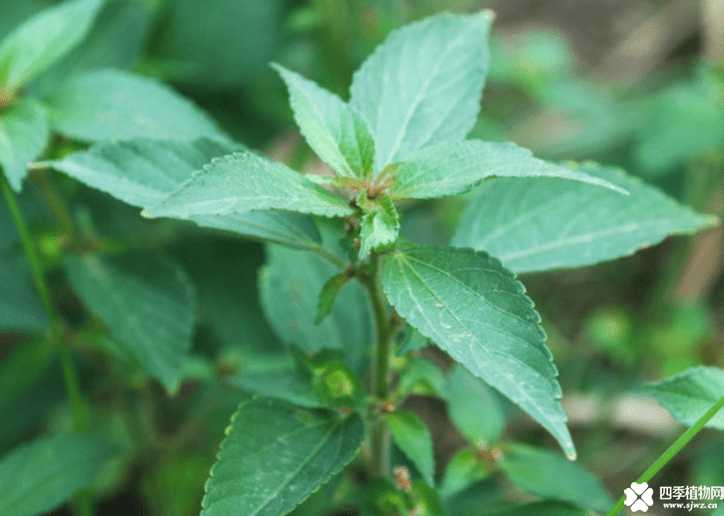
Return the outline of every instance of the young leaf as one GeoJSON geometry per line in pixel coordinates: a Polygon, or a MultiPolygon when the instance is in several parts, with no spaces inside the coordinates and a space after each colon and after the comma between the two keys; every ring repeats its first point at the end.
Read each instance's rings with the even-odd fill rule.
{"type": "Polygon", "coordinates": [[[41,301],[32,283],[32,279],[25,260],[9,259],[2,259],[0,263],[0,332],[7,330],[21,330],[42,331],[48,328],[48,320],[41,301]]]}
{"type": "Polygon", "coordinates": [[[22,183],[26,175],[28,163],[39,155],[46,146],[49,136],[48,123],[42,106],[36,101],[30,98],[26,98],[18,101],[8,108],[0,112],[0,166],[11,187],[17,192],[21,191],[22,183]]]}
{"type": "Polygon", "coordinates": [[[284,516],[349,463],[357,452],[364,435],[363,421],[355,414],[343,417],[331,412],[306,410],[279,400],[259,398],[242,403],[233,418],[206,485],[201,516],[236,516],[240,514],[253,514],[257,516],[284,516]]]}
{"type": "Polygon", "coordinates": [[[497,394],[487,385],[458,363],[454,368],[448,379],[445,391],[449,415],[458,430],[473,444],[477,446],[486,446],[496,441],[503,432],[506,421],[506,417],[497,394]]]}
{"type": "Polygon", "coordinates": [[[60,59],[82,41],[90,28],[97,13],[104,0],[78,0],[67,2],[42,12],[23,23],[4,39],[0,48],[0,93],[10,97],[21,87],[60,59]]]}
{"type": "MultiPolygon", "coordinates": [[[[475,449],[471,448],[464,448],[458,452],[450,459],[440,486],[440,493],[443,498],[447,498],[465,489],[473,484],[490,476],[491,472],[485,461],[475,449]]],[[[486,417],[481,412],[480,417],[486,417]]]]}
{"type": "Polygon", "coordinates": [[[474,126],[480,107],[481,93],[488,70],[488,34],[492,16],[484,12],[466,16],[446,13],[411,24],[394,32],[365,62],[353,77],[350,104],[360,112],[370,125],[376,144],[375,171],[379,173],[387,164],[408,160],[420,147],[439,141],[461,141],[474,126]]]}
{"type": "Polygon", "coordinates": [[[343,350],[354,364],[368,351],[374,333],[370,322],[371,314],[366,294],[358,282],[350,282],[341,290],[328,317],[319,324],[315,323],[319,296],[324,286],[337,269],[322,258],[310,253],[269,245],[267,249],[267,263],[260,271],[259,279],[260,299],[268,320],[284,343],[294,343],[303,350],[316,352],[325,349],[343,350]]]}
{"type": "Polygon", "coordinates": [[[602,179],[567,167],[549,163],[534,157],[531,152],[512,143],[493,143],[476,140],[470,140],[462,142],[446,142],[425,147],[412,156],[410,160],[398,168],[395,174],[395,181],[391,194],[394,198],[433,198],[462,193],[469,190],[484,180],[499,177],[554,177],[592,184],[605,187],[625,193],[624,189],[602,179]]]}
{"type": "Polygon", "coordinates": [[[428,429],[418,416],[407,410],[398,410],[385,416],[392,438],[396,444],[415,466],[429,485],[434,485],[434,462],[432,438],[428,429]]]}
{"type": "Polygon", "coordinates": [[[404,511],[402,514],[406,513],[415,515],[436,516],[447,516],[447,513],[443,507],[439,494],[437,490],[424,481],[418,479],[413,481],[409,494],[409,501],[412,506],[408,511],[404,511]]]}
{"type": "Polygon", "coordinates": [[[321,88],[313,82],[297,74],[278,65],[274,65],[289,89],[291,105],[296,122],[307,142],[320,158],[341,176],[348,177],[365,177],[371,170],[375,153],[375,144],[367,124],[357,112],[334,94],[321,88]]]}
{"type": "Polygon", "coordinates": [[[541,449],[520,445],[513,445],[505,454],[499,465],[500,469],[507,474],[511,481],[528,491],[544,498],[554,499],[568,502],[585,509],[589,509],[605,514],[613,507],[614,501],[610,495],[596,478],[576,463],[572,462],[557,454],[541,449]]]}
{"type": "Polygon", "coordinates": [[[90,484],[98,474],[108,458],[113,454],[113,448],[104,441],[90,436],[70,435],[61,435],[40,439],[16,448],[0,459],[0,514],[18,516],[34,516],[47,513],[69,500],[76,492],[90,484]]]}
{"type": "MultiPolygon", "coordinates": [[[[646,387],[679,423],[689,426],[693,425],[724,393],[724,370],[719,368],[702,366],[693,368],[659,382],[648,384],[646,387]]],[[[705,425],[709,427],[724,430],[724,411],[720,411],[705,425]]]]}
{"type": "Polygon", "coordinates": [[[205,136],[218,139],[226,139],[225,135],[207,115],[189,101],[167,86],[152,79],[117,70],[92,71],[70,78],[57,87],[43,92],[42,99],[48,110],[52,130],[75,139],[92,142],[117,138],[145,137],[159,139],[187,139],[205,136]]]}
{"type": "Polygon", "coordinates": [[[565,423],[567,418],[558,400],[562,394],[550,352],[544,343],[545,335],[539,323],[540,319],[522,285],[511,272],[501,266],[499,261],[485,254],[466,249],[411,246],[394,252],[385,262],[382,274],[382,286],[388,299],[399,314],[462,365],[513,401],[551,432],[568,456],[575,456],[573,444],[565,423]]]}
{"type": "Polygon", "coordinates": [[[250,153],[237,153],[232,155],[215,159],[159,204],[144,211],[144,215],[150,217],[169,217],[187,219],[197,216],[243,214],[251,211],[276,209],[315,214],[329,217],[353,214],[352,210],[343,199],[308,180],[302,175],[283,165],[250,153]]]}
{"type": "Polygon", "coordinates": [[[350,274],[346,271],[343,271],[331,277],[324,285],[320,294],[317,307],[317,314],[314,322],[317,324],[321,323],[330,313],[337,297],[342,289],[351,278],[350,274]]]}
{"type": "Polygon", "coordinates": [[[669,198],[659,191],[618,170],[608,168],[584,167],[583,172],[614,184],[630,192],[628,196],[590,185],[555,179],[507,179],[491,182],[480,187],[473,200],[464,213],[452,241],[453,245],[483,250],[497,256],[509,268],[519,273],[587,265],[628,255],[639,249],[658,243],[668,235],[694,232],[717,223],[714,217],[699,214],[669,198]]]}
{"type": "MultiPolygon", "coordinates": [[[[44,163],[88,185],[106,192],[127,203],[141,208],[155,206],[214,158],[243,149],[242,145],[203,138],[188,141],[139,139],[104,142],[95,145],[86,151],[73,153],[61,159],[44,163]]],[[[242,214],[193,216],[189,219],[203,227],[219,229],[295,247],[308,248],[317,246],[320,238],[313,220],[305,215],[280,211],[267,211],[242,214]]]]}
{"type": "Polygon", "coordinates": [[[447,378],[438,365],[423,356],[417,356],[411,358],[399,373],[399,380],[393,394],[393,398],[402,399],[410,394],[420,394],[438,397],[443,393],[447,378]]]}
{"type": "Polygon", "coordinates": [[[116,257],[87,255],[83,257],[74,257],[67,260],[66,267],[71,284],[89,310],[108,326],[111,333],[150,374],[160,380],[170,393],[176,389],[180,369],[190,348],[195,315],[195,299],[193,289],[184,271],[175,263],[157,258],[131,255],[116,257]]]}
{"type": "Polygon", "coordinates": [[[400,229],[399,218],[397,211],[389,196],[382,194],[378,195],[376,199],[372,200],[368,199],[362,195],[363,200],[360,204],[365,214],[362,219],[360,227],[360,248],[359,255],[360,259],[366,258],[370,252],[381,247],[395,242],[398,238],[400,229]]]}

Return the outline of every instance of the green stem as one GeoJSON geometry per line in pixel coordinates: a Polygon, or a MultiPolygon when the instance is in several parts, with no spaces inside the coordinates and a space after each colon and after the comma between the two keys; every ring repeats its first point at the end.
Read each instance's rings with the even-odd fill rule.
{"type": "MultiPolygon", "coordinates": [[[[719,411],[724,405],[724,396],[715,403],[710,408],[696,423],[685,432],[637,479],[637,483],[647,482],[667,464],[692,439],[719,411]]],[[[622,496],[607,516],[616,516],[623,509],[626,497],[622,496]]]]}
{"type": "Polygon", "coordinates": [[[80,244],[81,240],[78,232],[65,200],[60,194],[58,190],[48,174],[48,170],[39,169],[32,176],[33,182],[36,188],[40,193],[53,215],[57,223],[62,229],[71,245],[76,249],[80,248],[80,244]]]}
{"type": "Polygon", "coordinates": [[[312,247],[311,250],[321,257],[325,259],[333,265],[340,269],[347,269],[348,263],[319,244],[317,247],[312,247]]]}
{"type": "MultiPolygon", "coordinates": [[[[378,275],[379,261],[379,255],[373,253],[371,260],[371,272],[359,278],[367,291],[371,302],[376,329],[375,356],[374,360],[373,379],[374,383],[372,388],[379,408],[387,401],[390,385],[390,363],[392,343],[395,327],[387,310],[385,297],[380,286],[378,275]]],[[[372,462],[372,471],[373,475],[386,477],[389,472],[389,461],[390,439],[385,417],[376,409],[373,415],[370,447],[372,462]]]]}
{"type": "Polygon", "coordinates": [[[34,283],[48,317],[51,329],[51,341],[57,349],[60,358],[66,391],[71,407],[76,431],[82,431],[87,429],[87,424],[84,401],[81,393],[77,374],[75,370],[69,350],[63,338],[62,327],[53,303],[40,259],[33,243],[21,211],[6,179],[0,169],[0,184],[15,226],[20,237],[26,258],[30,267],[34,283]]]}

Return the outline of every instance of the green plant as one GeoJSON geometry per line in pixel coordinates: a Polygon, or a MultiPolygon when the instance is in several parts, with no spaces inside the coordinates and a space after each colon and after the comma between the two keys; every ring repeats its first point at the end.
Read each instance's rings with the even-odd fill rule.
{"type": "MultiPolygon", "coordinates": [[[[588,265],[630,254],[674,234],[688,234],[716,223],[620,171],[591,164],[552,164],[513,144],[465,140],[479,115],[480,97],[488,70],[488,32],[493,16],[487,11],[468,16],[443,14],[412,24],[390,35],[354,75],[349,103],[290,70],[274,65],[288,87],[293,114],[308,145],[332,170],[329,176],[304,175],[231,141],[186,104],[131,85],[124,91],[150,103],[137,112],[119,103],[119,110],[162,120],[146,133],[123,122],[105,133],[77,103],[68,108],[72,122],[50,110],[55,130],[81,140],[119,138],[33,164],[35,170],[51,168],[142,210],[146,218],[175,218],[267,242],[266,262],[259,275],[260,301],[269,324],[288,349],[269,351],[239,374],[225,375],[207,355],[191,352],[198,297],[188,273],[173,259],[135,252],[109,242],[80,237],[61,260],[67,279],[90,313],[102,322],[87,351],[109,370],[107,380],[124,408],[129,392],[137,394],[139,407],[121,411],[137,444],[149,447],[155,465],[170,461],[175,469],[157,468],[148,481],[168,486],[175,473],[188,470],[192,482],[198,465],[189,456],[173,454],[187,445],[183,428],[169,438],[159,434],[146,412],[154,409],[152,377],[171,394],[178,394],[184,381],[195,380],[213,390],[225,382],[246,393],[233,416],[205,489],[201,515],[286,515],[324,486],[320,497],[311,498],[311,513],[444,514],[444,504],[470,485],[499,473],[545,501],[505,508],[494,514],[603,514],[615,504],[598,480],[579,465],[541,447],[502,440],[507,414],[515,405],[545,428],[572,461],[577,456],[560,402],[561,390],[539,317],[516,274],[588,265]],[[403,204],[471,192],[470,200],[449,246],[420,246],[399,236],[403,204]],[[436,476],[432,437],[424,420],[403,405],[410,395],[422,393],[445,400],[453,424],[468,442],[436,476]],[[431,344],[441,349],[456,365],[442,368],[419,350],[431,344]]],[[[0,509],[19,516],[48,511],[88,484],[112,452],[98,439],[51,437],[20,447],[0,461],[0,478],[11,478],[21,463],[28,477],[0,498],[0,509]],[[73,482],[43,484],[45,476],[30,472],[51,456],[73,482]],[[81,469],[72,458],[83,457],[81,469]]],[[[6,180],[2,189],[19,232],[59,350],[78,433],[88,429],[88,417],[62,326],[32,238],[6,180]]],[[[2,49],[25,45],[22,26],[0,48],[5,106],[0,115],[7,129],[24,116],[22,94],[14,70],[42,70],[35,57],[2,49]]],[[[11,186],[19,191],[29,161],[42,152],[47,135],[26,141],[27,132],[6,131],[7,149],[29,149],[18,161],[0,153],[0,162],[11,186]]],[[[117,72],[87,72],[57,86],[72,100],[78,92],[111,91],[117,72]]],[[[46,13],[65,35],[78,29],[60,24],[82,19],[69,9],[81,9],[88,25],[101,1],[78,0],[46,13]]],[[[678,416],[698,432],[722,402],[709,392],[696,396],[705,404],[678,416]]],[[[44,358],[48,349],[41,343],[10,355],[7,372],[44,358]]],[[[75,499],[78,511],[91,512],[87,495],[75,499]]],[[[681,378],[672,391],[684,392],[692,379],[681,378]]],[[[694,370],[694,380],[717,372],[694,370]]]]}

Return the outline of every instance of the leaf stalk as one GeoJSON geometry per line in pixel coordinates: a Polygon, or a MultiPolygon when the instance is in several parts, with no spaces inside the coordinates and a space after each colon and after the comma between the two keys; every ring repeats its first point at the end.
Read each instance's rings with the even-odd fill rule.
{"type": "Polygon", "coordinates": [[[13,193],[6,179],[0,169],[0,184],[12,218],[21,241],[24,252],[30,268],[35,286],[48,317],[50,324],[50,338],[59,355],[67,396],[70,402],[75,430],[80,432],[87,429],[87,420],[84,400],[79,385],[78,376],[73,363],[70,352],[63,337],[62,325],[51,298],[50,292],[43,268],[29,232],[26,222],[13,193]]]}

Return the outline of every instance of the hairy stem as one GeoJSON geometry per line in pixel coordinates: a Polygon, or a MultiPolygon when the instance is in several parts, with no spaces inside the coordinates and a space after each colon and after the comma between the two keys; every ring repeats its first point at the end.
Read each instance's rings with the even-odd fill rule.
{"type": "MultiPolygon", "coordinates": [[[[678,453],[724,406],[724,396],[715,403],[710,408],[699,420],[685,432],[666,450],[659,457],[635,482],[640,483],[647,482],[667,464],[670,460],[674,458],[678,453]]],[[[616,516],[624,508],[626,496],[622,496],[607,516],[616,516]]]]}
{"type": "Polygon", "coordinates": [[[31,271],[34,283],[49,320],[51,333],[50,338],[58,353],[60,358],[66,391],[71,407],[75,430],[82,431],[87,428],[85,406],[79,385],[78,377],[68,348],[63,337],[61,324],[50,294],[44,271],[21,211],[5,177],[0,170],[0,184],[12,218],[22,243],[23,249],[31,271]]]}
{"type": "MultiPolygon", "coordinates": [[[[372,307],[376,330],[376,335],[372,390],[378,406],[382,406],[386,401],[389,394],[391,343],[395,328],[386,307],[386,301],[380,285],[378,276],[379,260],[379,255],[373,253],[371,259],[371,272],[360,279],[368,293],[372,307]]],[[[372,474],[378,476],[387,476],[389,472],[389,460],[390,438],[385,419],[378,409],[373,415],[370,447],[372,462],[372,474]]]]}

